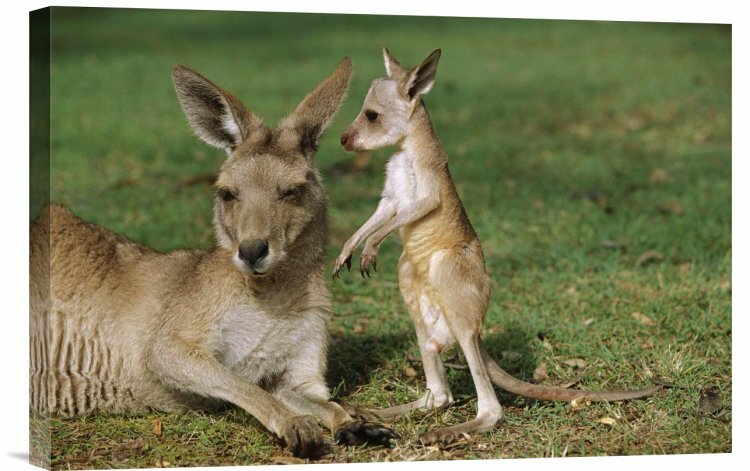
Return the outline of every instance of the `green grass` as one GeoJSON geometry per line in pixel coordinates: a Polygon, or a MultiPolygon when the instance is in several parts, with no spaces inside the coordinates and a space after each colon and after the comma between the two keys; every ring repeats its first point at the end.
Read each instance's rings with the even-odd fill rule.
{"type": "MultiPolygon", "coordinates": [[[[371,79],[384,73],[379,49],[384,45],[410,66],[439,46],[443,51],[436,84],[426,101],[439,134],[451,157],[451,170],[464,204],[482,242],[494,287],[485,325],[484,341],[505,368],[526,380],[545,361],[552,386],[580,376],[579,386],[596,389],[640,387],[656,376],[677,386],[646,400],[572,408],[569,404],[534,402],[499,392],[508,419],[501,428],[446,447],[416,447],[413,442],[419,432],[472,418],[475,408],[473,385],[465,369],[448,370],[455,398],[469,401],[443,412],[418,412],[388,424],[405,437],[391,449],[333,447],[322,462],[375,461],[730,452],[732,424],[731,337],[731,31],[730,26],[593,22],[105,10],[57,9],[53,11],[51,82],[51,195],[79,215],[160,250],[212,246],[211,189],[204,178],[217,170],[224,156],[192,137],[172,90],[170,66],[187,63],[230,90],[272,124],[281,118],[347,54],[354,59],[355,75],[350,96],[321,145],[317,160],[329,191],[332,232],[328,253],[331,263],[345,241],[374,210],[381,189],[386,152],[378,152],[363,173],[340,171],[351,158],[337,143],[338,135],[356,114],[371,79]],[[701,392],[714,387],[721,402],[716,408],[698,410],[701,392]],[[584,359],[583,369],[565,365],[569,359],[584,359]],[[645,314],[652,322],[640,322],[632,313],[645,314]],[[597,422],[602,417],[614,418],[614,426],[597,422]],[[641,264],[650,250],[658,255],[641,264]]],[[[51,422],[52,467],[69,468],[270,463],[288,455],[254,418],[234,409],[219,414],[153,415],[142,417],[97,416],[51,422]],[[164,426],[160,437],[152,431],[157,418],[164,426]]],[[[332,286],[334,306],[328,380],[336,399],[371,408],[416,399],[424,387],[415,336],[396,286],[397,237],[390,237],[381,247],[377,275],[366,281],[351,273],[332,286]]],[[[454,352],[449,363],[464,363],[454,352]]]]}

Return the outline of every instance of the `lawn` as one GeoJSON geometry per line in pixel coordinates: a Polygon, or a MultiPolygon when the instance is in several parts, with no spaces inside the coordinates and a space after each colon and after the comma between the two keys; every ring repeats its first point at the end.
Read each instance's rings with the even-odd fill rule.
{"type": "MultiPolygon", "coordinates": [[[[494,286],[483,339],[503,367],[524,379],[551,385],[570,383],[595,390],[641,387],[658,378],[675,386],[650,398],[623,403],[579,404],[535,402],[498,391],[508,419],[501,428],[446,446],[417,447],[413,441],[422,431],[471,419],[475,410],[474,389],[463,359],[455,352],[447,354],[449,380],[458,404],[446,410],[421,412],[387,423],[404,437],[388,449],[333,446],[321,462],[343,462],[704,453],[732,452],[731,191],[731,27],[719,25],[435,18],[88,9],[54,9],[51,34],[51,199],[69,206],[76,214],[164,252],[185,247],[209,248],[213,244],[211,179],[225,156],[193,138],[174,95],[169,69],[178,62],[191,66],[232,91],[270,124],[279,120],[347,54],[353,58],[355,73],[349,98],[323,140],[316,158],[330,196],[330,265],[344,242],[377,207],[388,151],[374,153],[368,166],[354,171],[337,138],[358,111],[371,79],[384,73],[380,49],[385,45],[405,64],[413,65],[439,46],[443,53],[435,85],[425,101],[451,160],[451,172],[469,216],[481,240],[494,286]]],[[[52,447],[47,463],[56,469],[214,465],[296,462],[253,417],[231,408],[222,413],[154,414],[142,417],[98,416],[50,422],[52,447]]],[[[353,272],[331,284],[334,304],[328,378],[335,399],[374,409],[415,399],[425,390],[415,335],[396,285],[397,237],[390,237],[380,249],[377,274],[366,281],[353,272]]],[[[48,424],[32,417],[31,428],[44,430],[48,424]]]]}

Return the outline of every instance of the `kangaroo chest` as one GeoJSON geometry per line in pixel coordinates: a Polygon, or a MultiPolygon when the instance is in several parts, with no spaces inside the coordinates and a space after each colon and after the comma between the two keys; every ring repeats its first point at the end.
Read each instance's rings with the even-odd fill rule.
{"type": "Polygon", "coordinates": [[[227,311],[220,322],[218,344],[215,349],[218,359],[228,368],[235,370],[248,380],[258,382],[265,378],[281,374],[286,370],[289,362],[297,355],[307,338],[310,326],[316,320],[303,315],[280,315],[254,305],[241,305],[227,311]]]}

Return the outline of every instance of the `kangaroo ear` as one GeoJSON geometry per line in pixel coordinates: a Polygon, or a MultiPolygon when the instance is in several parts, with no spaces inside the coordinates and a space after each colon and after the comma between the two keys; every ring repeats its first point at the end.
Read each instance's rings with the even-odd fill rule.
{"type": "Polygon", "coordinates": [[[403,81],[402,88],[403,92],[412,100],[419,96],[426,94],[430,91],[435,80],[437,67],[441,54],[441,50],[437,49],[430,54],[421,64],[416,67],[407,75],[403,81]]]}
{"type": "Polygon", "coordinates": [[[406,75],[407,71],[390,53],[388,49],[385,46],[383,49],[384,63],[387,75],[389,79],[400,80],[406,75]]]}
{"type": "Polygon", "coordinates": [[[187,67],[178,65],[173,68],[172,74],[175,89],[182,108],[194,132],[207,144],[224,149],[230,152],[246,139],[255,130],[264,128],[263,122],[253,114],[233,95],[217,86],[201,75],[187,67]]]}
{"type": "Polygon", "coordinates": [[[305,97],[293,112],[281,121],[278,127],[280,134],[279,141],[289,147],[300,149],[304,154],[311,157],[317,149],[319,138],[325,129],[329,126],[347,93],[352,74],[352,66],[350,57],[344,57],[336,70],[305,97]]]}

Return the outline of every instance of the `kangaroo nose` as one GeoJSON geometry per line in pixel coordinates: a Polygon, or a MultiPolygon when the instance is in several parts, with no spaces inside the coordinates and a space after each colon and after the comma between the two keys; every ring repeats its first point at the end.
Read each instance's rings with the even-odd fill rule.
{"type": "Polygon", "coordinates": [[[340,138],[340,142],[342,146],[346,146],[346,144],[349,138],[350,137],[348,133],[343,133],[340,138]]]}
{"type": "Polygon", "coordinates": [[[255,265],[268,255],[268,245],[267,241],[257,239],[255,240],[244,241],[240,244],[239,251],[239,257],[246,263],[251,266],[255,265]]]}

